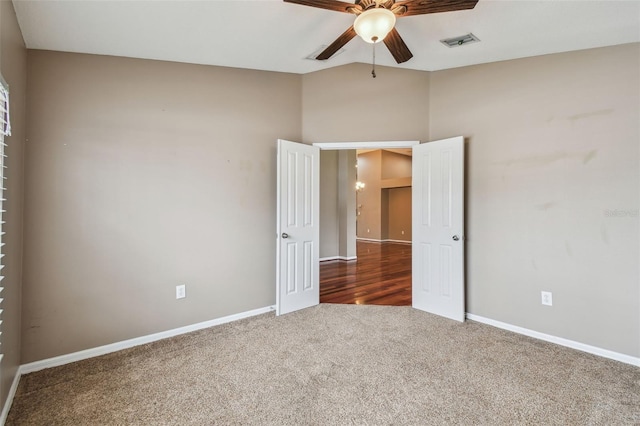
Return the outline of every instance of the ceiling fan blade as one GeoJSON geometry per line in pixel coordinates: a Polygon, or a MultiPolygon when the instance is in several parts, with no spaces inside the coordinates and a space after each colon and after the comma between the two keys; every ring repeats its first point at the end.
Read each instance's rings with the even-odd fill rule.
{"type": "Polygon", "coordinates": [[[399,64],[407,61],[413,57],[413,55],[395,28],[393,28],[391,32],[385,37],[383,41],[389,50],[396,61],[399,64]]]}
{"type": "Polygon", "coordinates": [[[357,9],[362,11],[362,7],[358,4],[351,3],[347,3],[342,1],[334,0],[284,0],[284,2],[292,3],[324,9],[341,12],[348,13],[353,13],[351,9],[357,9]]]}
{"type": "Polygon", "coordinates": [[[347,43],[357,35],[353,26],[351,26],[330,45],[322,52],[315,58],[318,60],[324,60],[328,59],[332,56],[339,50],[347,43]]]}
{"type": "Polygon", "coordinates": [[[400,17],[416,15],[436,13],[472,9],[476,6],[478,0],[406,0],[395,2],[391,9],[395,11],[398,10],[397,15],[400,17]],[[401,10],[402,8],[407,8],[403,13],[401,10]]]}

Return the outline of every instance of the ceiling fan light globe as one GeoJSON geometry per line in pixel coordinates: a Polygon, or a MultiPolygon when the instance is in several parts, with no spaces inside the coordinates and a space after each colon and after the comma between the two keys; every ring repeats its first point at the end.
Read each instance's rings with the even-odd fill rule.
{"type": "Polygon", "coordinates": [[[377,43],[383,40],[394,27],[396,21],[396,17],[394,13],[387,9],[381,8],[373,8],[362,13],[355,19],[354,26],[355,31],[365,42],[372,43],[377,43]]]}

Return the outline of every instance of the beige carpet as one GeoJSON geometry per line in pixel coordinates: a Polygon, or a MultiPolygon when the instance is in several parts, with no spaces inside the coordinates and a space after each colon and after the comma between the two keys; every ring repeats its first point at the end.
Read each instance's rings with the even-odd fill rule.
{"type": "Polygon", "coordinates": [[[595,425],[640,424],[640,369],[634,367],[471,322],[460,324],[405,307],[323,305],[281,317],[267,314],[84,361],[23,376],[6,424],[13,425],[201,425],[222,424],[297,425],[486,424],[590,424],[595,425]]]}

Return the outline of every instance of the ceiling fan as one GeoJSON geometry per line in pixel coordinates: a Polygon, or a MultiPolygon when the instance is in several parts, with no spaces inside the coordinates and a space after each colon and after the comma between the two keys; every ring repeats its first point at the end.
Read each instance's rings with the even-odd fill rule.
{"type": "Polygon", "coordinates": [[[325,60],[330,58],[347,43],[358,34],[366,42],[375,44],[383,41],[398,64],[410,60],[413,55],[395,28],[394,29],[396,18],[417,15],[473,9],[479,0],[356,0],[354,4],[336,0],[283,0],[286,2],[357,15],[353,25],[315,58],[319,60],[325,60]]]}

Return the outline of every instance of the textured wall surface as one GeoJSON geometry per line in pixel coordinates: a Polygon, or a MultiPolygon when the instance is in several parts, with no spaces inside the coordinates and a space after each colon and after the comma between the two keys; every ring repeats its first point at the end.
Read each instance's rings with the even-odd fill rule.
{"type": "Polygon", "coordinates": [[[301,77],[297,75],[100,56],[38,51],[29,51],[28,76],[29,143],[26,153],[24,314],[23,319],[23,362],[27,362],[128,339],[275,304],[276,139],[301,139],[301,77]],[[175,299],[175,285],[186,284],[186,299],[175,299]]]}
{"type": "Polygon", "coordinates": [[[431,140],[464,134],[467,144],[467,201],[466,222],[467,250],[467,300],[469,312],[519,326],[634,356],[640,356],[639,220],[640,62],[640,45],[634,44],[509,61],[437,72],[431,75],[430,118],[431,140]],[[541,306],[541,290],[553,292],[553,307],[541,306]]]}

